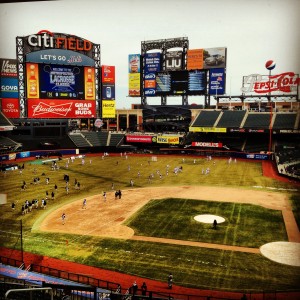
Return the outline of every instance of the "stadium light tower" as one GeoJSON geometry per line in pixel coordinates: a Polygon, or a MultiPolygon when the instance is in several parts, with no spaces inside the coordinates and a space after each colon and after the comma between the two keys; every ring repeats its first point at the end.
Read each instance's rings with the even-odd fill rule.
{"type": "Polygon", "coordinates": [[[265,67],[269,70],[269,91],[268,96],[270,107],[270,114],[269,131],[269,145],[268,149],[269,153],[271,152],[272,148],[272,126],[273,108],[271,98],[271,80],[270,82],[271,75],[271,71],[275,68],[276,64],[273,60],[269,60],[265,63],[265,67]]]}

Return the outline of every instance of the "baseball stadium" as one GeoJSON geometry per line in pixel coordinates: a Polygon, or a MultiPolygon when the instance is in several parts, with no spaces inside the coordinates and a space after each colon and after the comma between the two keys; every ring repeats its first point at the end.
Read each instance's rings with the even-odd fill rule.
{"type": "Polygon", "coordinates": [[[224,299],[300,299],[300,204],[299,75],[291,72],[272,75],[276,62],[267,60],[265,67],[269,75],[242,77],[242,95],[226,96],[226,48],[189,49],[189,38],[141,41],[141,54],[128,54],[128,94],[137,101],[130,109],[115,109],[115,67],[101,65],[100,45],[77,36],[43,30],[38,33],[16,37],[17,58],[1,58],[0,173],[1,198],[0,247],[1,276],[0,299],[127,299],[181,299],[185,300],[224,299]],[[204,105],[188,104],[191,96],[204,98],[204,105]],[[167,99],[181,96],[182,105],[169,105],[167,99]],[[161,105],[151,105],[153,95],[160,98],[161,105]],[[72,41],[76,41],[75,49],[65,49],[72,41]],[[54,56],[64,58],[58,62],[53,60],[54,56]]]}

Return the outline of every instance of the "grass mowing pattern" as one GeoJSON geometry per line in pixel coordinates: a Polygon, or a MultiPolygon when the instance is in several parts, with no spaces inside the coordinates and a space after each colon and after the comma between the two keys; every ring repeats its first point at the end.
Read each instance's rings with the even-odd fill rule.
{"type": "Polygon", "coordinates": [[[175,239],[222,244],[250,247],[259,247],[268,242],[288,240],[281,212],[253,205],[233,203],[228,203],[168,198],[170,199],[152,200],[130,218],[125,224],[134,229],[136,235],[175,239]],[[220,216],[225,218],[225,222],[218,225],[216,230],[212,230],[212,224],[206,224],[195,221],[193,217],[200,214],[211,214],[220,216]]]}
{"type": "MultiPolygon", "coordinates": [[[[0,245],[20,249],[19,222],[22,218],[24,229],[24,250],[31,252],[105,268],[154,279],[165,281],[167,272],[174,272],[174,283],[193,287],[237,290],[241,289],[282,289],[297,288],[300,276],[300,268],[291,267],[272,262],[259,255],[192,247],[110,239],[62,234],[37,233],[29,231],[33,226],[38,230],[38,224],[47,214],[68,202],[110,190],[113,181],[116,189],[125,189],[130,187],[130,179],[134,180],[134,187],[183,185],[238,186],[242,189],[257,186],[290,189],[294,186],[262,176],[261,163],[240,161],[228,165],[226,158],[209,161],[204,158],[196,158],[186,157],[184,163],[181,157],[169,156],[159,157],[157,162],[150,161],[151,157],[128,157],[128,161],[123,157],[92,158],[92,164],[87,157],[85,165],[81,165],[81,160],[77,160],[66,169],[65,160],[57,162],[61,168],[57,171],[50,171],[50,164],[34,165],[26,162],[22,175],[17,171],[8,172],[0,176],[1,193],[7,193],[8,203],[1,206],[0,235],[0,245]],[[51,193],[55,183],[59,186],[54,201],[49,200],[47,210],[36,210],[25,216],[21,216],[20,209],[25,200],[44,197],[47,190],[51,193]],[[66,195],[63,174],[70,175],[70,194],[66,195]],[[73,184],[75,177],[81,184],[81,191],[75,190],[73,184]],[[176,175],[171,171],[178,166],[183,166],[183,172],[176,175]],[[202,170],[209,167],[211,171],[208,176],[202,175],[202,170]],[[12,212],[10,205],[12,201],[17,202],[16,210],[12,212]],[[20,191],[24,179],[28,187],[26,191],[20,191]],[[32,179],[38,176],[42,180],[35,186],[32,179]],[[149,184],[148,177],[152,172],[155,176],[149,184]],[[163,181],[156,174],[158,169],[163,175],[163,181]],[[46,186],[45,177],[50,177],[50,184],[46,186]],[[166,175],[166,165],[170,166],[170,173],[166,175]],[[65,240],[70,240],[67,248],[65,240]],[[141,177],[136,176],[140,170],[141,177]]],[[[246,213],[247,206],[234,205],[234,209],[228,211],[228,219],[236,226],[223,234],[223,243],[230,244],[229,235],[233,242],[241,245],[246,242],[247,237],[241,242],[239,238],[247,226],[246,219],[238,216],[246,213]]],[[[278,230],[268,226],[261,230],[271,236],[275,234],[283,235],[281,225],[282,219],[278,218],[278,230]]],[[[294,213],[299,216],[299,193],[286,192],[294,204],[294,213]]],[[[262,216],[247,212],[247,218],[257,218],[261,220],[262,216]]],[[[214,211],[221,216],[225,210],[217,205],[214,211]]],[[[183,199],[180,208],[187,208],[190,201],[183,199]]],[[[196,232],[197,238],[203,237],[196,232]]],[[[267,222],[261,222],[261,227],[267,222]]],[[[189,222],[193,223],[192,216],[189,222]]],[[[200,212],[199,208],[194,211],[200,212]]]]}
{"type": "Polygon", "coordinates": [[[54,257],[112,270],[129,274],[138,274],[142,277],[165,281],[167,273],[172,272],[175,279],[175,284],[198,288],[213,288],[233,290],[267,290],[294,289],[298,287],[298,281],[300,274],[300,268],[287,266],[272,262],[260,255],[212,249],[135,241],[130,241],[115,239],[101,239],[93,237],[43,233],[27,237],[24,244],[27,250],[37,253],[54,257]],[[69,246],[65,245],[65,240],[69,240],[69,246]]]}

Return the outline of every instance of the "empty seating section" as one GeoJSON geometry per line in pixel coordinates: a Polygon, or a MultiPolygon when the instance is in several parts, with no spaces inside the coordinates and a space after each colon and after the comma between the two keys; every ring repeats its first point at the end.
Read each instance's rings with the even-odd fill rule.
{"type": "Polygon", "coordinates": [[[292,129],[295,127],[297,114],[295,113],[276,113],[276,117],[273,125],[273,129],[292,129]]]}
{"type": "Polygon", "coordinates": [[[91,143],[92,146],[106,146],[107,144],[107,142],[108,132],[84,132],[83,134],[87,140],[91,143]]]}
{"type": "Polygon", "coordinates": [[[229,150],[238,151],[242,151],[244,146],[245,141],[245,137],[237,136],[230,136],[226,137],[219,137],[219,139],[222,143],[224,148],[229,150]]]}
{"type": "Polygon", "coordinates": [[[248,115],[244,125],[243,128],[253,128],[268,129],[270,124],[270,114],[268,113],[248,113],[248,115]]]}
{"type": "Polygon", "coordinates": [[[124,134],[112,133],[110,137],[109,146],[118,146],[122,141],[125,136],[124,134]]]}
{"type": "Polygon", "coordinates": [[[2,136],[0,136],[0,148],[5,147],[16,147],[14,146],[18,145],[18,143],[9,138],[2,136]]]}
{"type": "Polygon", "coordinates": [[[201,111],[199,115],[196,118],[193,124],[191,125],[194,127],[198,126],[199,127],[213,127],[215,123],[221,112],[222,111],[201,111]]]}
{"type": "Polygon", "coordinates": [[[262,151],[266,153],[269,149],[269,141],[264,134],[263,136],[260,136],[257,134],[254,135],[248,136],[246,141],[245,146],[243,150],[246,152],[254,153],[258,153],[262,151]]]}
{"type": "Polygon", "coordinates": [[[81,147],[91,147],[91,145],[85,138],[81,133],[70,133],[69,136],[70,138],[76,146],[80,148],[81,147]]]}
{"type": "Polygon", "coordinates": [[[217,124],[217,127],[222,128],[230,128],[230,127],[234,128],[238,128],[240,127],[244,117],[246,113],[246,111],[224,111],[220,119],[217,124]]]}
{"type": "Polygon", "coordinates": [[[10,126],[14,125],[3,115],[4,114],[0,112],[0,126],[10,126]]]}
{"type": "Polygon", "coordinates": [[[102,146],[106,146],[107,144],[109,132],[98,132],[97,134],[99,138],[100,142],[102,146]]]}

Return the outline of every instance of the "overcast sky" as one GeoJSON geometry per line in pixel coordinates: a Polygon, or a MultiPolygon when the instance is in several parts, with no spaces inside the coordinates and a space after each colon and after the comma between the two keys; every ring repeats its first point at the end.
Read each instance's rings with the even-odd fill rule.
{"type": "MultiPolygon", "coordinates": [[[[182,37],[189,37],[189,49],[221,47],[227,47],[227,74],[226,95],[239,95],[243,76],[255,73],[266,75],[265,62],[271,59],[276,62],[276,67],[272,74],[277,74],[290,71],[300,74],[300,37],[299,33],[300,23],[299,13],[300,9],[300,0],[83,0],[60,0],[54,1],[25,2],[0,4],[0,58],[16,58],[16,37],[34,34],[43,29],[50,31],[76,35],[101,45],[101,65],[111,65],[116,67],[116,108],[130,108],[132,103],[140,103],[140,98],[128,98],[128,54],[141,53],[141,41],[182,37]]],[[[167,105],[182,103],[181,97],[167,97],[167,105]]],[[[189,97],[189,103],[203,104],[203,97],[189,97]]],[[[160,98],[152,99],[148,97],[148,105],[160,104],[160,98]]]]}

